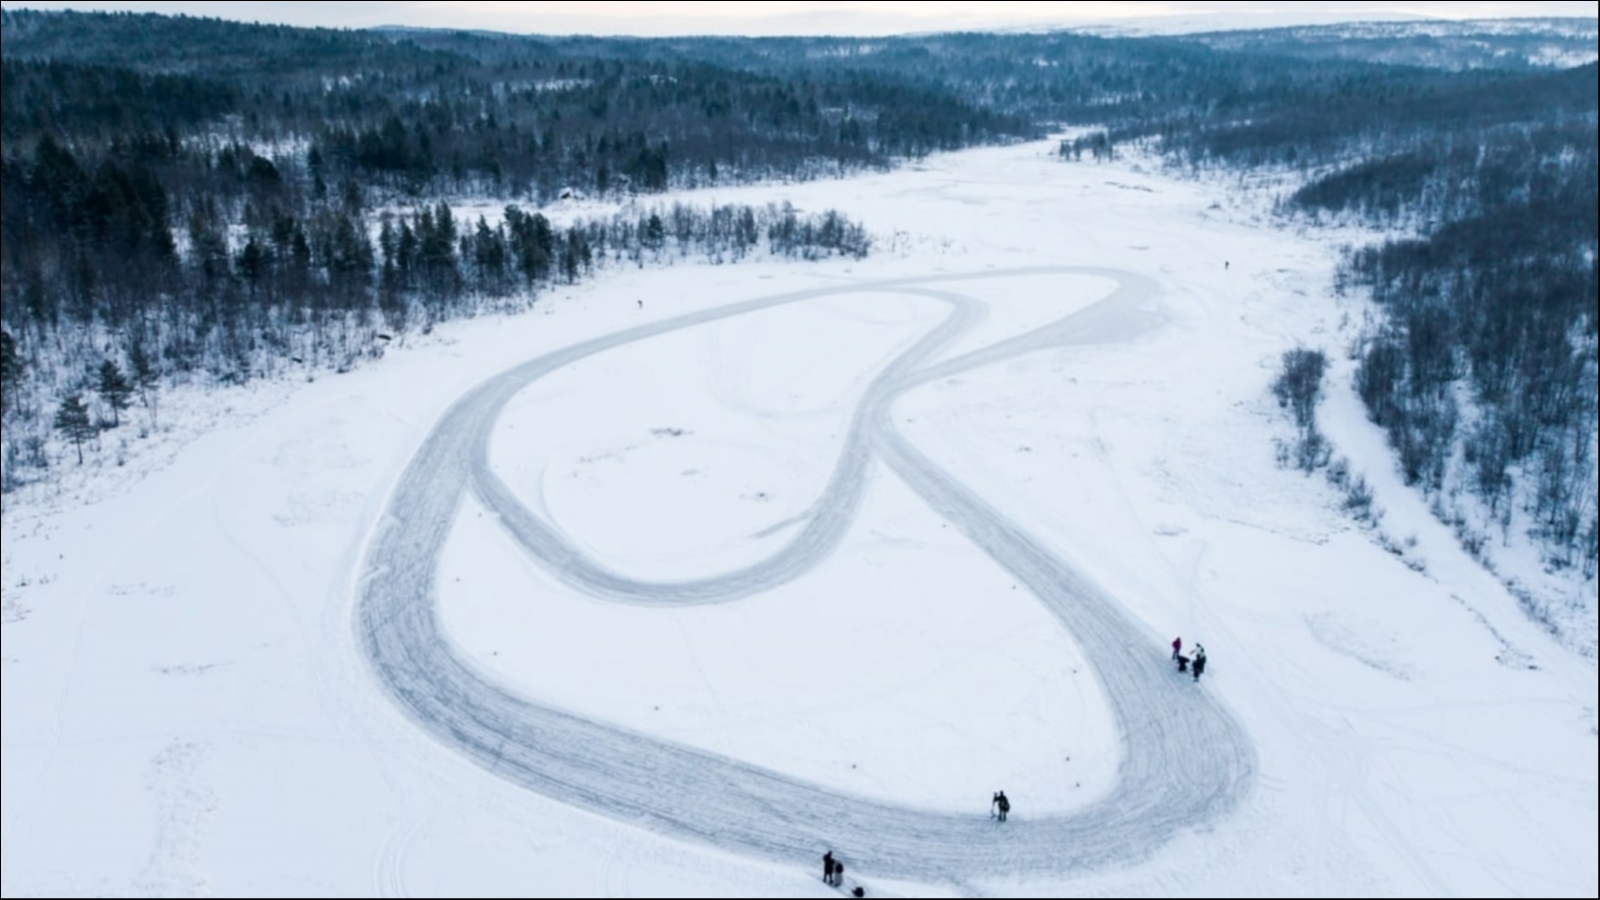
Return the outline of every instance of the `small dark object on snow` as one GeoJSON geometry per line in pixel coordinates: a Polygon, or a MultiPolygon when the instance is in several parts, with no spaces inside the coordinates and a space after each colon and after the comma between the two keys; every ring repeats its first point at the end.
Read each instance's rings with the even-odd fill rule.
{"type": "Polygon", "coordinates": [[[858,886],[853,890],[852,895],[857,898],[865,898],[865,891],[863,887],[858,886]]]}
{"type": "Polygon", "coordinates": [[[1187,656],[1180,655],[1176,657],[1178,668],[1179,673],[1188,673],[1189,659],[1187,656]]]}

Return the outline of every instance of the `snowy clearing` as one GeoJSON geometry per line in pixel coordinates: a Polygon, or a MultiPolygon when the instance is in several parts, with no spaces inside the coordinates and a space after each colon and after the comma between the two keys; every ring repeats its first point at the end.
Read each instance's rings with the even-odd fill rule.
{"type": "Polygon", "coordinates": [[[863,262],[678,267],[615,273],[543,300],[529,315],[454,324],[370,367],[284,392],[173,452],[170,465],[99,472],[76,502],[5,512],[0,874],[4,895],[831,896],[817,870],[831,847],[872,895],[1287,894],[1595,896],[1600,831],[1595,668],[1523,616],[1516,599],[1410,508],[1376,432],[1334,383],[1329,437],[1372,480],[1392,526],[1417,530],[1408,561],[1344,518],[1331,487],[1275,465],[1273,441],[1292,431],[1267,390],[1281,352],[1299,344],[1341,350],[1359,303],[1330,295],[1331,239],[1280,232],[1218,186],[1179,181],[1129,165],[1065,165],[1038,144],[944,155],[903,171],[838,182],[704,192],[703,200],[836,207],[873,228],[886,251],[863,262]],[[1198,686],[1171,670],[1166,642],[1205,643],[1213,665],[1198,686]],[[1017,806],[1004,827],[987,820],[989,794],[1004,788],[1017,806]]]}

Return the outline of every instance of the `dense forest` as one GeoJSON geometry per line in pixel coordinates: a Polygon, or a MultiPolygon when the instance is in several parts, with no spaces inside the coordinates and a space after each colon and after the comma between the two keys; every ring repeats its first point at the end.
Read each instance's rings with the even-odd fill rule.
{"type": "Polygon", "coordinates": [[[1189,35],[1184,39],[1222,50],[1300,58],[1354,60],[1459,71],[1474,69],[1521,70],[1575,66],[1595,61],[1600,52],[1600,23],[1595,20],[1523,18],[1511,21],[1499,20],[1359,22],[1332,26],[1312,26],[1257,30],[1240,30],[1189,35]]]}
{"type": "Polygon", "coordinates": [[[1596,433],[1600,423],[1597,362],[1600,235],[1600,67],[1593,63],[1559,71],[1502,70],[1422,74],[1406,88],[1331,94],[1313,106],[1258,107],[1248,119],[1212,118],[1180,131],[1135,127],[1072,142],[1063,154],[1113,153],[1118,142],[1140,141],[1184,167],[1285,171],[1303,185],[1283,201],[1281,212],[1315,221],[1353,221],[1402,235],[1378,245],[1353,249],[1341,270],[1342,288],[1366,290],[1384,314],[1360,341],[1357,387],[1372,419],[1387,431],[1405,478],[1431,498],[1436,515],[1454,527],[1465,546],[1486,561],[1489,541],[1510,539],[1515,529],[1533,538],[1551,569],[1574,569],[1592,579],[1600,565],[1596,433]]]}
{"type": "MultiPolygon", "coordinates": [[[[1382,313],[1352,350],[1359,360],[1357,387],[1373,421],[1385,428],[1405,478],[1430,498],[1436,515],[1455,528],[1465,547],[1489,563],[1488,543],[1525,533],[1540,549],[1547,567],[1594,578],[1600,565],[1596,433],[1600,423],[1596,328],[1600,313],[1596,259],[1600,254],[1600,67],[1593,62],[1565,68],[1536,64],[1554,58],[1594,58],[1594,23],[1539,23],[1525,32],[1474,35],[1460,27],[1427,28],[1359,26],[1187,38],[1186,43],[1243,51],[1254,62],[1235,62],[1253,88],[1215,96],[1215,105],[1174,110],[1144,96],[1099,119],[1104,128],[1061,145],[1067,159],[1105,159],[1133,146],[1187,170],[1277,173],[1298,187],[1280,203],[1280,214],[1318,222],[1358,223],[1398,235],[1385,243],[1352,249],[1340,271],[1340,289],[1366,291],[1382,313]],[[1353,65],[1360,57],[1432,60],[1433,67],[1353,65]],[[1300,70],[1259,79],[1274,64],[1300,70]],[[1535,37],[1555,34],[1554,51],[1535,37]]],[[[1333,461],[1305,401],[1320,390],[1305,374],[1323,370],[1313,357],[1290,353],[1277,387],[1301,434],[1286,459],[1307,469],[1325,468],[1340,487],[1351,487],[1349,471],[1333,461]]],[[[1372,502],[1363,483],[1354,485],[1353,504],[1363,510],[1372,502]]]]}
{"type": "MultiPolygon", "coordinates": [[[[1370,26],[1140,39],[1073,34],[946,34],[894,38],[670,39],[550,38],[400,29],[360,32],[249,25],[194,18],[6,11],[0,29],[0,200],[6,486],[40,476],[74,434],[86,436],[174,378],[237,382],[296,366],[342,368],[382,351],[387,336],[491,307],[529,303],[541,288],[608,264],[643,265],[687,252],[730,261],[752,254],[865,254],[868,236],[839,214],[650,206],[650,195],[687,186],[842,176],[949,149],[1036,138],[1067,125],[1091,130],[1061,149],[1075,161],[1137,149],[1187,170],[1276,172],[1297,186],[1279,211],[1309,221],[1353,221],[1391,230],[1395,240],[1350,252],[1341,287],[1369,293],[1382,313],[1357,345],[1362,399],[1390,436],[1403,469],[1472,547],[1517,528],[1534,531],[1550,566],[1596,569],[1596,70],[1591,22],[1370,26]],[[556,226],[545,212],[564,197],[612,198],[633,211],[616,218],[556,226]],[[447,202],[468,196],[505,207],[493,221],[460,221],[447,202]]],[[[1321,366],[1298,356],[1280,394],[1310,438],[1321,366]]]]}
{"type": "MultiPolygon", "coordinates": [[[[1360,342],[1357,386],[1372,419],[1387,431],[1406,480],[1431,497],[1435,511],[1481,559],[1489,540],[1507,540],[1518,527],[1540,545],[1547,565],[1594,577],[1600,560],[1600,527],[1597,523],[1597,336],[1600,235],[1599,67],[1592,63],[1560,71],[1511,70],[1453,75],[1446,85],[1424,78],[1405,91],[1331,98],[1314,108],[1259,112],[1246,122],[1213,121],[1161,136],[1155,148],[1183,166],[1283,169],[1303,184],[1282,203],[1282,212],[1315,220],[1355,221],[1402,235],[1381,244],[1352,250],[1341,271],[1342,287],[1367,291],[1384,314],[1360,342]]],[[[1114,140],[1086,141],[1095,152],[1113,152],[1114,140]]],[[[1085,148],[1076,142],[1063,150],[1075,156],[1085,148]]]]}
{"type": "Polygon", "coordinates": [[[1368,164],[1302,191],[1296,202],[1317,209],[1341,205],[1399,169],[1377,214],[1429,217],[1420,234],[1357,250],[1345,264],[1349,282],[1367,289],[1386,315],[1363,349],[1357,385],[1373,419],[1387,429],[1406,478],[1434,498],[1437,514],[1454,524],[1468,546],[1508,534],[1522,509],[1553,566],[1578,566],[1593,578],[1597,554],[1596,502],[1597,356],[1597,164],[1595,124],[1576,123],[1491,136],[1470,154],[1443,147],[1419,149],[1398,160],[1368,164]],[[1484,513],[1475,516],[1463,493],[1483,503],[1484,513]]]}
{"type": "Polygon", "coordinates": [[[398,334],[487,309],[528,304],[548,284],[575,282],[603,264],[645,264],[684,254],[730,262],[758,252],[782,257],[863,256],[871,244],[863,230],[836,213],[803,214],[788,208],[654,206],[647,199],[672,187],[841,173],[1023,132],[1015,122],[905,85],[750,76],[695,63],[633,62],[578,53],[550,56],[529,45],[507,53],[496,38],[477,38],[475,55],[422,47],[402,36],[253,26],[198,19],[5,11],[0,68],[0,288],[4,329],[5,489],[49,475],[53,437],[69,440],[78,459],[86,436],[119,424],[131,398],[148,407],[164,383],[197,379],[230,385],[298,368],[343,370],[382,352],[398,334]],[[628,215],[554,225],[540,207],[573,195],[629,200],[628,215]],[[499,199],[507,205],[495,220],[459,221],[446,200],[465,196],[499,199]]]}

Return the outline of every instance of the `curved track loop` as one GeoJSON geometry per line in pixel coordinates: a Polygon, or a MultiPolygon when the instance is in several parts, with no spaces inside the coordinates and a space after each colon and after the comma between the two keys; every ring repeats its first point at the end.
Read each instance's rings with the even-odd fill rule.
{"type": "Polygon", "coordinates": [[[1126,341],[1160,326],[1153,283],[1139,276],[1104,269],[1051,267],[857,284],[770,297],[667,320],[578,344],[502,373],[463,397],[446,413],[403,475],[373,539],[358,594],[358,639],[382,682],[412,719],[434,736],[502,778],[565,803],[663,833],[766,859],[808,861],[825,847],[846,848],[858,873],[920,881],[1066,874],[1144,859],[1182,831],[1214,820],[1237,805],[1255,778],[1255,752],[1235,719],[1207,693],[1176,685],[1160,659],[1161,642],[1067,563],[927,458],[893,428],[889,412],[895,398],[918,385],[1042,349],[1126,341]],[[684,605],[736,601],[796,578],[830,556],[857,514],[873,458],[881,459],[934,509],[1034,593],[1076,639],[1104,685],[1124,748],[1117,784],[1099,803],[1064,816],[1014,819],[1002,830],[980,816],[914,808],[835,792],[761,767],[541,706],[492,683],[454,655],[435,610],[435,567],[466,491],[471,488],[534,558],[567,583],[591,595],[638,605],[684,605]],[[663,334],[781,305],[862,291],[908,293],[949,302],[951,317],[895,361],[871,384],[856,414],[831,480],[799,534],[773,556],[745,569],[697,581],[659,584],[630,579],[594,563],[521,504],[489,467],[487,448],[497,419],[510,399],[541,377],[585,357],[663,334]],[[976,319],[978,301],[932,287],[987,279],[1048,274],[1099,276],[1118,282],[1114,294],[1049,326],[941,363],[926,364],[976,319]]]}

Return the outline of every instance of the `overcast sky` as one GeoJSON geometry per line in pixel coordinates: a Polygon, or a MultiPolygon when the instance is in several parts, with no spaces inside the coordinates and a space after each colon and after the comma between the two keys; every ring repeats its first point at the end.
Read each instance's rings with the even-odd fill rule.
{"type": "Polygon", "coordinates": [[[0,2],[5,8],[133,10],[211,16],[249,21],[344,27],[387,25],[484,29],[523,33],[665,35],[704,34],[794,35],[799,34],[844,34],[869,35],[961,29],[990,29],[1045,26],[1128,25],[1156,30],[1246,27],[1336,21],[1405,18],[1489,18],[1519,16],[1559,16],[1600,18],[1600,2],[1251,2],[929,2],[584,2],[577,0],[554,2],[160,2],[0,2]]]}

